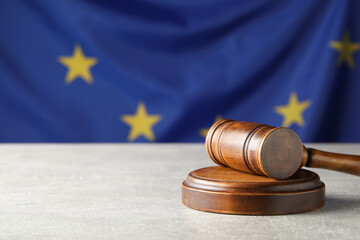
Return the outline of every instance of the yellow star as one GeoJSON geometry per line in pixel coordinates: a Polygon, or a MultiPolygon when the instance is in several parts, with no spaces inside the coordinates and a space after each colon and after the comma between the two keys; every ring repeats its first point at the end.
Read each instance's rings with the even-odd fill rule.
{"type": "Polygon", "coordinates": [[[284,118],[282,125],[282,126],[286,127],[290,127],[294,122],[300,126],[304,126],[305,124],[303,117],[303,112],[311,105],[311,101],[309,100],[304,101],[299,103],[297,95],[294,91],[293,93],[291,93],[289,101],[287,105],[283,106],[279,106],[275,107],[275,111],[279,114],[283,116],[284,118]]]}
{"type": "Polygon", "coordinates": [[[140,136],[143,136],[150,141],[154,141],[155,139],[152,129],[153,126],[161,120],[161,115],[148,115],[146,109],[144,102],[140,102],[137,107],[137,109],[135,115],[123,115],[120,119],[131,127],[130,133],[129,133],[128,137],[128,141],[133,141],[140,136]]]}
{"type": "MultiPolygon", "coordinates": [[[[203,128],[199,130],[199,134],[205,138],[206,138],[209,128],[203,128]]],[[[222,116],[221,115],[217,115],[215,121],[216,122],[222,119],[222,116]]]]}
{"type": "Polygon", "coordinates": [[[97,58],[89,57],[84,56],[84,54],[81,48],[81,46],[77,45],[76,45],[74,49],[74,51],[73,56],[60,56],[58,59],[59,62],[68,68],[68,71],[65,80],[65,82],[69,84],[73,81],[78,77],[80,77],[89,84],[93,84],[93,79],[91,74],[90,69],[93,66],[98,62],[97,58]]]}
{"type": "Polygon", "coordinates": [[[336,41],[331,41],[329,45],[340,53],[337,61],[337,63],[340,67],[345,61],[347,63],[350,68],[354,67],[355,65],[353,58],[353,54],[360,49],[360,43],[352,42],[351,41],[349,32],[344,33],[344,37],[342,42],[336,41]]]}

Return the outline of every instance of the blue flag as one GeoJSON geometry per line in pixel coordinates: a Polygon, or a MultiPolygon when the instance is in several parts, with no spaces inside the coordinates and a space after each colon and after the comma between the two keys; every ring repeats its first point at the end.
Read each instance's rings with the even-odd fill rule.
{"type": "Polygon", "coordinates": [[[360,142],[360,1],[335,0],[331,1],[279,1],[260,0],[256,1],[234,0],[178,1],[158,0],[106,1],[6,0],[0,2],[0,142],[203,142],[208,129],[217,119],[227,118],[293,128],[304,141],[320,141],[324,142],[341,141],[360,142]]]}

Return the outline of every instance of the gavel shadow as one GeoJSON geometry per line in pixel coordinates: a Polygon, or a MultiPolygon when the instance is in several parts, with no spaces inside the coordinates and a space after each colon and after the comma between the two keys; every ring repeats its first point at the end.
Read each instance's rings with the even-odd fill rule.
{"type": "Polygon", "coordinates": [[[355,209],[360,209],[360,197],[355,198],[351,198],[339,196],[326,196],[326,199],[325,206],[321,209],[318,211],[325,212],[333,212],[342,211],[340,212],[352,211],[355,209]]]}

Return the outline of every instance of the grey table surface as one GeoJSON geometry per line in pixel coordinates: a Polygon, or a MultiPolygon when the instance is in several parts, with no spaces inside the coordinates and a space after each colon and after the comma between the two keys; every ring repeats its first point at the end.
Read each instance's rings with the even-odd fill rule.
{"type": "MultiPolygon", "coordinates": [[[[326,206],[319,210],[300,214],[276,216],[252,216],[217,214],[194,210],[181,205],[181,184],[189,172],[195,169],[213,165],[206,154],[203,144],[1,144],[0,152],[0,239],[263,239],[360,239],[360,177],[324,170],[314,169],[326,185],[326,206]]],[[[306,144],[316,148],[329,151],[360,154],[360,144],[306,144]]]]}

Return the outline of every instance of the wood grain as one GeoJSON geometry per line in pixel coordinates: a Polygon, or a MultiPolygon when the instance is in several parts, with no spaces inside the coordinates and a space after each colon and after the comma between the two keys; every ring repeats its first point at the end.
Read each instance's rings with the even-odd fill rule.
{"type": "Polygon", "coordinates": [[[302,143],[298,135],[292,129],[281,127],[274,127],[263,124],[248,122],[240,122],[227,119],[223,119],[215,123],[210,129],[206,138],[205,144],[207,153],[213,161],[219,165],[230,167],[234,169],[249,173],[266,176],[277,179],[285,179],[293,175],[297,170],[303,166],[333,170],[360,176],[360,156],[326,152],[314,149],[307,149],[302,143]]]}
{"type": "Polygon", "coordinates": [[[215,123],[210,129],[206,139],[206,150],[211,159],[217,164],[230,167],[237,170],[250,173],[272,177],[278,179],[285,179],[291,176],[300,168],[303,157],[303,146],[301,140],[295,132],[288,128],[277,128],[262,124],[247,122],[241,122],[225,119],[215,123]]]}
{"type": "Polygon", "coordinates": [[[238,214],[263,215],[284,214],[297,213],[315,210],[322,207],[325,201],[325,186],[320,180],[319,176],[313,172],[305,170],[300,170],[290,178],[285,180],[278,180],[266,177],[241,172],[225,167],[218,166],[199,169],[191,172],[182,185],[182,200],[184,205],[198,210],[221,213],[238,214]]]}
{"type": "Polygon", "coordinates": [[[313,168],[320,168],[342,172],[354,175],[360,176],[360,156],[355,155],[341,154],[337,153],[333,153],[322,151],[316,149],[308,148],[306,153],[304,154],[307,159],[305,166],[313,168]]]}

